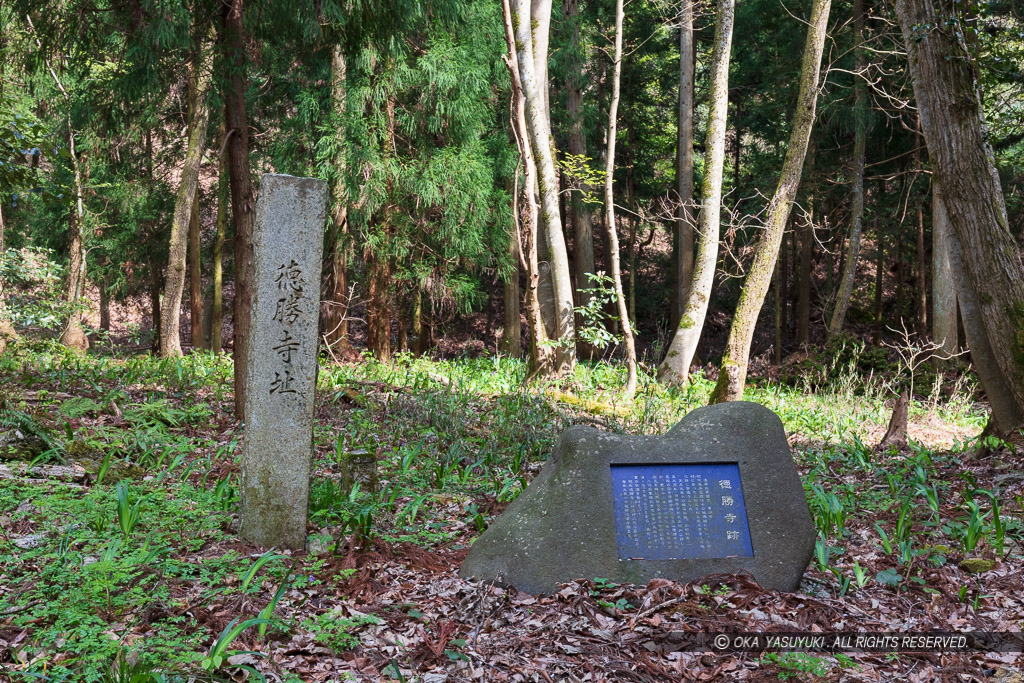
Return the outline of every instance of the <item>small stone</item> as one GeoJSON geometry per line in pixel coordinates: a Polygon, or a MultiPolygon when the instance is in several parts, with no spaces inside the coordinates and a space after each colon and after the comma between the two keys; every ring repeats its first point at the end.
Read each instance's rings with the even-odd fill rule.
{"type": "Polygon", "coordinates": [[[354,486],[358,483],[360,492],[371,493],[376,493],[378,486],[378,460],[376,448],[358,449],[342,453],[340,459],[341,488],[346,495],[351,492],[354,486]]]}
{"type": "Polygon", "coordinates": [[[981,558],[966,558],[959,564],[960,568],[972,574],[977,574],[986,572],[992,569],[994,565],[994,561],[981,558]]]}
{"type": "Polygon", "coordinates": [[[17,547],[21,549],[31,549],[40,546],[45,538],[45,534],[33,534],[24,536],[12,538],[12,543],[17,547]]]}
{"type": "Polygon", "coordinates": [[[309,537],[307,544],[307,553],[314,555],[318,555],[327,553],[334,541],[333,537],[329,534],[314,534],[309,537]]]}

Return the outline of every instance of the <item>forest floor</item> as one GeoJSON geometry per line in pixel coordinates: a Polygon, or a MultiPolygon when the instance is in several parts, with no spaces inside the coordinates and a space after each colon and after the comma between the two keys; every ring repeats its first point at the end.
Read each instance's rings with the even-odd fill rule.
{"type": "Polygon", "coordinates": [[[929,631],[1021,632],[1024,619],[1024,474],[1013,454],[995,444],[991,456],[971,457],[985,418],[970,379],[930,374],[914,378],[931,396],[911,403],[909,446],[877,450],[901,376],[897,365],[882,373],[862,373],[862,347],[829,364],[809,356],[779,376],[757,378],[747,397],[778,412],[787,429],[819,535],[815,557],[797,593],[769,592],[744,575],[713,576],[689,585],[659,580],[645,586],[614,585],[598,577],[583,577],[550,596],[535,596],[459,579],[457,571],[470,543],[540,469],[561,429],[577,421],[627,433],[660,433],[705,401],[712,383],[700,376],[685,390],[667,390],[645,376],[634,405],[617,405],[614,396],[624,377],[620,367],[582,364],[572,383],[558,391],[523,390],[524,365],[496,357],[440,361],[401,357],[394,363],[323,364],[319,377],[309,552],[266,552],[236,536],[240,430],[231,413],[230,360],[203,353],[172,360],[67,355],[57,347],[34,344],[0,357],[0,679],[15,681],[363,680],[442,681],[910,680],[1019,680],[1020,652],[691,652],[686,639],[696,633],[834,631],[919,633],[929,631]],[[364,468],[365,484],[348,491],[340,476],[347,462],[364,468]]]}

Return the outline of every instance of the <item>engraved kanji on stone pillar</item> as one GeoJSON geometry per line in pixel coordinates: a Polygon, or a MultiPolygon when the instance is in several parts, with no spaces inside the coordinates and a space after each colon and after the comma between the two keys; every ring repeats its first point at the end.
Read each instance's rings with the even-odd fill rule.
{"type": "Polygon", "coordinates": [[[328,185],[322,180],[265,173],[262,179],[253,230],[254,267],[252,273],[252,295],[241,487],[241,537],[259,545],[301,549],[305,546],[312,447],[312,427],[317,371],[318,312],[323,237],[327,211],[328,185]]]}

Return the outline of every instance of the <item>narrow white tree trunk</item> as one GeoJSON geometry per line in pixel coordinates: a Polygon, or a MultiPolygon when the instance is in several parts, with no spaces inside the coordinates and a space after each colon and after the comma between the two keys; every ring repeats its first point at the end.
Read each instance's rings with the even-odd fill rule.
{"type": "Polygon", "coordinates": [[[559,210],[558,186],[555,171],[552,138],[545,103],[546,82],[541,82],[537,69],[538,46],[546,46],[551,1],[536,1],[540,15],[532,16],[530,0],[516,0],[512,8],[519,71],[524,96],[526,119],[532,151],[537,167],[537,178],[540,200],[540,219],[547,244],[555,305],[557,338],[556,365],[554,372],[559,375],[572,373],[575,362],[575,340],[571,275],[559,210]]]}
{"type": "Polygon", "coordinates": [[[719,0],[711,66],[710,107],[706,148],[705,171],[702,184],[702,203],[698,226],[698,245],[692,280],[680,320],[665,358],[659,367],[658,379],[666,383],[683,384],[687,381],[689,370],[702,330],[707,311],[716,268],[719,243],[722,185],[725,150],[726,119],[728,107],[728,80],[735,5],[734,0],[719,0]]]}
{"type": "Polygon", "coordinates": [[[530,144],[525,112],[525,104],[521,81],[510,0],[502,0],[503,14],[508,52],[505,61],[509,71],[512,88],[510,105],[513,132],[524,169],[524,183],[523,194],[525,206],[520,208],[517,201],[513,199],[515,234],[513,238],[517,243],[521,267],[526,271],[527,279],[526,305],[527,313],[527,325],[530,335],[530,378],[545,376],[554,372],[554,351],[547,343],[548,339],[542,315],[539,295],[540,273],[538,250],[539,207],[536,200],[537,170],[530,144]]]}
{"type": "Polygon", "coordinates": [[[694,21],[694,0],[682,0],[680,19],[680,44],[678,113],[677,120],[677,158],[676,163],[678,200],[680,204],[675,222],[672,309],[670,322],[673,328],[677,327],[683,313],[693,275],[695,217],[693,209],[694,170],[693,165],[693,124],[695,60],[693,19],[694,21]]]}
{"type": "Polygon", "coordinates": [[[851,199],[849,239],[835,307],[828,328],[828,337],[833,337],[841,332],[853,293],[859,256],[865,200],[864,174],[866,158],[867,114],[867,96],[864,82],[866,63],[866,59],[863,48],[864,34],[864,25],[863,0],[855,0],[853,7],[854,17],[856,73],[855,78],[855,133],[853,185],[851,199]]]}
{"type": "Polygon", "coordinates": [[[621,65],[622,59],[622,36],[624,15],[623,0],[616,0],[615,15],[614,55],[611,100],[609,109],[608,138],[604,186],[606,218],[606,226],[610,248],[609,259],[626,354],[627,370],[627,381],[623,396],[628,401],[634,397],[637,384],[637,366],[635,342],[622,285],[619,248],[614,205],[614,177],[617,124],[617,112],[620,96],[621,65]]]}

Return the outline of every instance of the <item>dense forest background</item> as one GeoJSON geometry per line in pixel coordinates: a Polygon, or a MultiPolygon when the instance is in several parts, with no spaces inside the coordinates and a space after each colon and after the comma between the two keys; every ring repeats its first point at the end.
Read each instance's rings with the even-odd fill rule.
{"type": "MultiPolygon", "coordinates": [[[[522,352],[534,336],[530,320],[529,227],[501,7],[498,3],[317,4],[223,6],[198,1],[191,5],[158,2],[30,4],[7,3],[2,11],[3,104],[13,124],[4,169],[32,173],[4,178],[3,229],[7,309],[16,326],[45,327],[75,346],[87,344],[71,319],[81,314],[93,343],[111,337],[175,354],[185,346],[232,349],[232,306],[260,171],[318,176],[332,183],[332,206],[323,289],[322,333],[339,358],[361,347],[386,360],[394,353],[522,352]],[[37,284],[61,276],[64,290],[47,312],[37,284]]],[[[707,169],[715,7],[633,1],[623,14],[619,86],[615,86],[615,6],[566,2],[552,8],[546,82],[560,218],[570,262],[580,357],[613,357],[622,338],[613,285],[603,173],[610,166],[623,297],[643,362],[661,363],[679,323],[692,269],[696,221],[707,169]],[[608,164],[608,114],[615,89],[617,114],[613,163],[608,164]],[[680,45],[693,52],[689,75],[680,45]],[[689,190],[680,184],[690,163],[689,190]]],[[[937,339],[947,354],[957,353],[956,305],[942,261],[931,168],[906,67],[905,46],[891,6],[860,1],[832,6],[822,58],[816,110],[797,194],[781,237],[767,304],[757,310],[751,357],[775,363],[845,335],[872,343],[937,339]]],[[[719,245],[708,309],[694,363],[718,360],[778,181],[795,116],[809,6],[753,1],[735,7],[735,40],[728,76],[719,245]]],[[[1013,236],[1022,230],[1021,19],[1012,3],[964,7],[961,22],[983,97],[985,117],[1013,236]]],[[[544,307],[548,245],[540,240],[539,306],[544,307]]]]}

